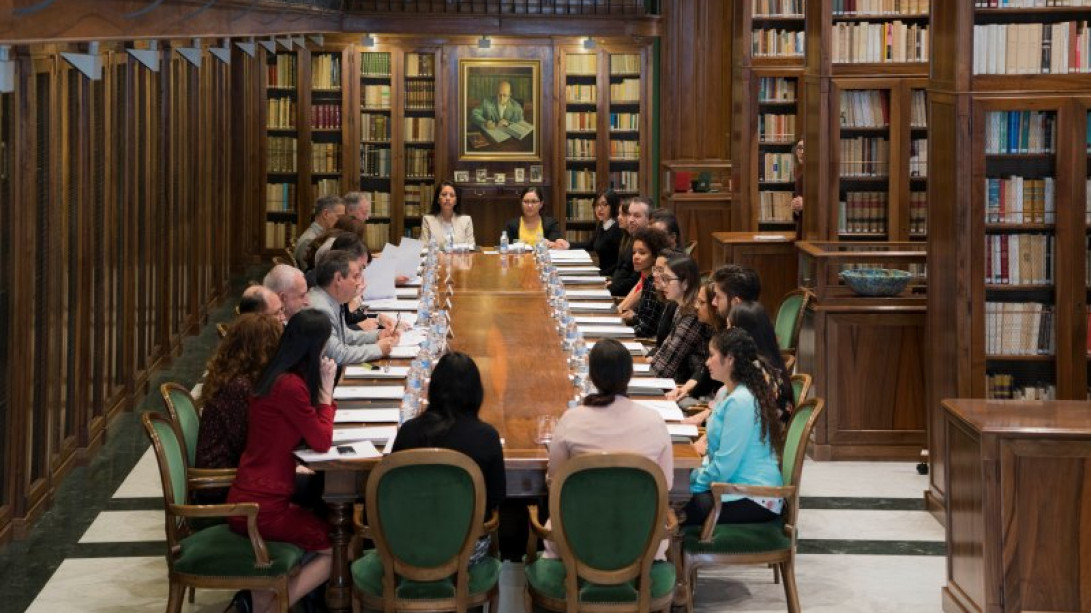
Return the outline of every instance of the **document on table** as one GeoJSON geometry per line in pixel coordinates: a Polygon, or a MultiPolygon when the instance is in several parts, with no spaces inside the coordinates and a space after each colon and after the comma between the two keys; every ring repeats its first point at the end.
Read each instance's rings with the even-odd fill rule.
{"type": "Polygon", "coordinates": [[[606,278],[600,276],[584,275],[575,275],[571,276],[563,275],[559,277],[562,284],[569,285],[600,285],[605,283],[606,278]]]}
{"type": "Polygon", "coordinates": [[[396,256],[396,274],[402,276],[413,277],[417,275],[417,271],[420,263],[420,255],[424,245],[420,240],[407,237],[403,237],[396,251],[390,255],[396,256]]]}
{"type": "Polygon", "coordinates": [[[633,374],[646,374],[651,372],[651,364],[645,363],[633,363],[633,374]]]}
{"type": "Polygon", "coordinates": [[[378,311],[410,311],[415,312],[418,306],[418,301],[414,300],[394,299],[381,299],[367,302],[365,305],[368,309],[378,311]]]}
{"type": "Polygon", "coordinates": [[[583,324],[577,326],[579,330],[585,337],[594,338],[630,338],[635,337],[635,332],[632,327],[623,325],[595,325],[583,324]]]}
{"type": "Polygon", "coordinates": [[[411,329],[403,331],[396,346],[403,347],[409,346],[416,347],[423,343],[427,336],[427,332],[421,329],[411,328],[411,329]]]}
{"type": "Polygon", "coordinates": [[[420,276],[414,276],[406,281],[406,282],[399,285],[402,287],[418,287],[422,286],[423,282],[423,278],[420,276]]]}
{"type": "Polygon", "coordinates": [[[563,275],[588,275],[595,276],[602,279],[600,269],[594,266],[579,265],[581,264],[570,265],[566,262],[555,262],[558,272],[563,275]]]}
{"type": "Polygon", "coordinates": [[[419,298],[419,289],[412,287],[400,287],[395,289],[395,296],[398,298],[419,298]]]}
{"type": "Polygon", "coordinates": [[[375,258],[364,270],[363,274],[366,282],[363,297],[363,301],[370,301],[394,298],[396,294],[395,282],[397,258],[390,255],[398,249],[387,242],[383,252],[387,257],[375,258]]]}
{"type": "Polygon", "coordinates": [[[364,400],[381,399],[386,400],[403,398],[405,391],[405,387],[400,385],[388,386],[366,386],[338,386],[334,389],[333,396],[335,400],[364,400]]]}
{"type": "Polygon", "coordinates": [[[571,312],[581,312],[612,313],[616,313],[616,306],[611,302],[574,302],[569,304],[569,308],[571,312]]]}
{"type": "Polygon", "coordinates": [[[565,290],[565,294],[566,298],[579,300],[580,299],[611,299],[611,294],[607,289],[603,288],[601,289],[565,290]]]}
{"type": "Polygon", "coordinates": [[[297,450],[292,453],[303,462],[316,462],[343,459],[357,459],[376,458],[382,456],[370,440],[363,440],[346,444],[331,447],[329,451],[321,453],[308,449],[297,450]]]}
{"type": "Polygon", "coordinates": [[[350,441],[385,441],[391,437],[392,433],[396,435],[397,426],[371,426],[367,427],[345,428],[335,428],[333,432],[333,439],[335,444],[339,444],[350,441]]]}
{"type": "Polygon", "coordinates": [[[601,316],[575,316],[573,318],[577,324],[606,325],[608,324],[621,325],[623,322],[620,316],[607,316],[603,315],[601,316]]]}
{"type": "Polygon", "coordinates": [[[571,249],[567,250],[551,249],[549,253],[551,260],[555,262],[559,261],[590,260],[590,255],[586,250],[580,249],[571,249]]]}
{"type": "Polygon", "coordinates": [[[697,426],[694,424],[680,424],[668,423],[667,426],[668,432],[672,438],[675,437],[679,437],[696,438],[699,434],[697,426]]]}
{"type": "Polygon", "coordinates": [[[367,408],[365,409],[338,409],[335,414],[334,423],[338,424],[349,423],[397,423],[399,420],[399,408],[389,408],[377,409],[367,408]]]}
{"type": "Polygon", "coordinates": [[[376,379],[398,379],[407,377],[409,370],[408,366],[373,367],[357,366],[346,366],[344,374],[345,378],[376,379]]]}
{"type": "Polygon", "coordinates": [[[656,411],[666,422],[681,422],[684,418],[684,414],[676,402],[667,400],[639,400],[634,402],[639,405],[647,407],[656,411]]]}
{"type": "Polygon", "coordinates": [[[664,378],[650,378],[638,377],[630,380],[628,390],[630,394],[639,395],[659,395],[675,387],[674,379],[664,378]]]}
{"type": "Polygon", "coordinates": [[[412,359],[416,357],[420,350],[418,346],[414,345],[400,345],[392,348],[388,357],[392,359],[412,359]]]}

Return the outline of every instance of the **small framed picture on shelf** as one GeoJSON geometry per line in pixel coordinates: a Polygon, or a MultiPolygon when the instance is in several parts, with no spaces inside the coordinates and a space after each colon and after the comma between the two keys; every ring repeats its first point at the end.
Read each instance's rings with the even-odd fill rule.
{"type": "Polygon", "coordinates": [[[465,170],[460,170],[458,171],[454,171],[454,183],[469,183],[469,171],[465,170]]]}
{"type": "Polygon", "coordinates": [[[506,174],[498,172],[494,176],[495,183],[502,184],[506,182],[506,174]]]}
{"type": "Polygon", "coordinates": [[[488,168],[477,168],[476,171],[476,182],[481,183],[488,183],[488,168]]]}
{"type": "Polygon", "coordinates": [[[529,181],[532,183],[541,183],[543,180],[543,165],[531,165],[529,168],[529,181]]]}
{"type": "Polygon", "coordinates": [[[520,184],[524,183],[526,179],[525,174],[525,168],[514,168],[514,181],[516,184],[520,184]]]}

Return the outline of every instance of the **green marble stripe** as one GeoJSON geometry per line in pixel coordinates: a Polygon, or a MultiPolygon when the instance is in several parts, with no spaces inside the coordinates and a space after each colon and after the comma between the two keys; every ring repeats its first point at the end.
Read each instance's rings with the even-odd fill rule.
{"type": "Polygon", "coordinates": [[[142,557],[163,557],[167,554],[166,540],[155,541],[112,543],[85,543],[77,544],[70,552],[68,558],[119,558],[142,557]]]}
{"type": "Polygon", "coordinates": [[[144,497],[142,498],[112,498],[107,501],[104,511],[160,511],[164,510],[163,497],[144,497]]]}
{"type": "Polygon", "coordinates": [[[925,511],[926,509],[923,498],[887,498],[865,497],[800,497],[800,509],[847,510],[915,511],[925,511]]]}
{"type": "Polygon", "coordinates": [[[895,541],[873,540],[820,540],[800,539],[797,543],[797,554],[842,554],[907,556],[911,555],[934,556],[946,556],[945,543],[936,541],[895,541]]]}

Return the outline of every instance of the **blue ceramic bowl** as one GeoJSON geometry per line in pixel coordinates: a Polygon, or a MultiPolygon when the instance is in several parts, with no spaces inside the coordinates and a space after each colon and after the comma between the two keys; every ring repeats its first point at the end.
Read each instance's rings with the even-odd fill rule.
{"type": "Polygon", "coordinates": [[[867,268],[842,271],[839,276],[856,294],[864,296],[895,296],[904,291],[911,278],[910,273],[902,270],[879,268],[867,268]]]}

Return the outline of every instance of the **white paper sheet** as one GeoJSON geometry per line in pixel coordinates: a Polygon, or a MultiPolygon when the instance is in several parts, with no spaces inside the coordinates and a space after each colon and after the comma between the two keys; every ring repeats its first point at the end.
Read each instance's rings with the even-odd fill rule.
{"type": "Polygon", "coordinates": [[[397,423],[399,420],[399,409],[396,408],[388,409],[338,409],[335,414],[334,424],[357,423],[397,423]]]}
{"type": "Polygon", "coordinates": [[[345,441],[386,441],[391,435],[397,431],[397,426],[371,426],[367,427],[343,428],[335,428],[333,432],[333,439],[336,444],[340,444],[345,441]]]}
{"type": "Polygon", "coordinates": [[[423,330],[415,328],[403,331],[396,346],[400,346],[404,347],[409,346],[417,347],[427,338],[427,332],[423,330]]]}
{"type": "Polygon", "coordinates": [[[646,374],[651,372],[651,364],[645,363],[634,363],[633,368],[633,374],[646,374]]]}
{"type": "Polygon", "coordinates": [[[574,316],[574,320],[578,324],[605,325],[620,325],[623,323],[621,317],[615,316],[599,315],[601,316],[574,316]]]}
{"type": "Polygon", "coordinates": [[[581,276],[560,276],[559,279],[563,285],[603,285],[606,279],[604,277],[587,275],[583,275],[581,276]]]}
{"type": "Polygon", "coordinates": [[[577,326],[579,330],[585,337],[592,338],[630,338],[635,337],[635,332],[632,327],[621,325],[597,325],[586,324],[577,326]]]}
{"type": "MultiPolygon", "coordinates": [[[[395,277],[396,257],[381,257],[373,260],[364,270],[364,278],[366,283],[363,295],[365,301],[395,298],[395,277]]],[[[388,243],[384,249],[384,255],[388,255],[396,249],[388,243]]]]}
{"type": "Polygon", "coordinates": [[[420,293],[418,288],[413,287],[395,287],[395,296],[399,298],[418,298],[420,293]]]}
{"type": "Polygon", "coordinates": [[[364,305],[371,310],[380,311],[400,311],[415,312],[418,306],[418,301],[413,300],[395,299],[383,299],[368,302],[364,305]]]}
{"type": "Polygon", "coordinates": [[[396,346],[392,348],[389,357],[392,359],[411,359],[416,357],[420,350],[418,346],[409,345],[407,346],[396,346]]]}
{"type": "Polygon", "coordinates": [[[697,426],[693,424],[682,424],[668,423],[667,425],[668,433],[673,437],[687,437],[696,438],[699,434],[697,426]]]}
{"type": "Polygon", "coordinates": [[[566,262],[557,262],[556,265],[559,273],[563,275],[588,275],[603,278],[598,267],[594,266],[588,266],[580,264],[570,264],[566,262]]]}
{"type": "Polygon", "coordinates": [[[565,296],[570,300],[577,299],[611,299],[611,294],[607,289],[603,288],[597,289],[565,290],[565,296]]]}
{"type": "Polygon", "coordinates": [[[422,286],[423,282],[423,277],[417,275],[407,280],[405,283],[399,284],[400,287],[418,287],[422,286]]]}
{"type": "Polygon", "coordinates": [[[586,250],[578,249],[561,250],[559,249],[550,249],[549,253],[552,260],[568,260],[566,261],[585,259],[590,259],[590,255],[586,250]]]}
{"type": "Polygon", "coordinates": [[[684,414],[676,402],[667,400],[637,400],[636,404],[647,407],[656,411],[666,422],[681,422],[684,418],[684,414]]]}
{"type": "Polygon", "coordinates": [[[616,306],[611,302],[574,302],[569,304],[570,311],[574,313],[583,312],[616,313],[616,306]]]}
{"type": "Polygon", "coordinates": [[[304,462],[316,462],[343,459],[358,459],[375,458],[381,455],[370,440],[364,440],[331,447],[328,452],[321,453],[308,449],[294,451],[294,455],[304,462]],[[346,452],[347,448],[351,448],[351,452],[346,452]]]}
{"type": "Polygon", "coordinates": [[[409,370],[409,366],[391,366],[387,369],[385,366],[369,368],[361,366],[346,366],[344,374],[345,378],[377,379],[395,379],[406,378],[409,370]]]}
{"type": "Polygon", "coordinates": [[[338,386],[334,389],[333,396],[335,400],[348,400],[401,399],[404,395],[405,387],[400,385],[388,386],[373,386],[366,385],[362,386],[338,386]]]}
{"type": "Polygon", "coordinates": [[[424,245],[420,240],[407,237],[403,237],[396,252],[397,261],[396,266],[396,274],[400,276],[415,277],[420,264],[420,257],[421,251],[424,245]]]}
{"type": "Polygon", "coordinates": [[[635,377],[630,380],[629,387],[651,388],[663,390],[670,390],[677,386],[672,378],[648,377],[635,377]]]}

